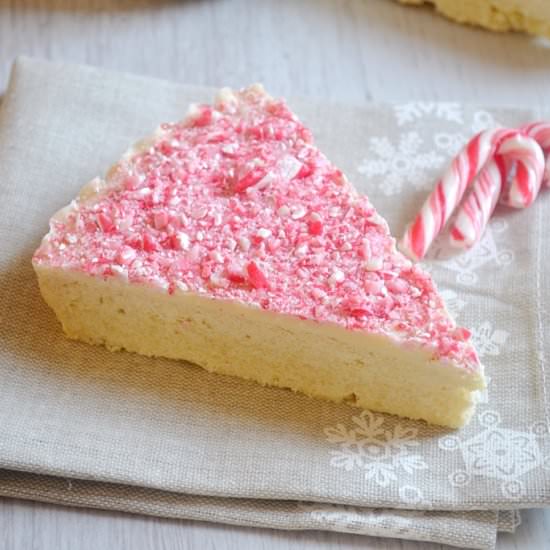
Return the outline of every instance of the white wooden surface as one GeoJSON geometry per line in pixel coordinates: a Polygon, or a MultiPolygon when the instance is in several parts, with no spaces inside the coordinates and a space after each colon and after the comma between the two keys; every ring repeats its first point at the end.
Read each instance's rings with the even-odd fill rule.
{"type": "MultiPolygon", "coordinates": [[[[360,103],[367,100],[448,99],[494,104],[546,105],[550,81],[550,45],[519,35],[499,35],[455,25],[432,14],[428,9],[403,8],[389,0],[0,0],[0,92],[4,89],[12,59],[22,53],[49,58],[91,64],[196,84],[239,86],[262,80],[273,94],[308,96],[360,103]]],[[[435,550],[441,546],[316,532],[294,533],[165,520],[59,507],[0,498],[0,548],[59,550],[71,549],[150,550],[201,548],[301,549],[306,548],[435,550]]],[[[500,537],[498,549],[550,549],[550,512],[532,511],[526,513],[517,534],[500,537]]]]}

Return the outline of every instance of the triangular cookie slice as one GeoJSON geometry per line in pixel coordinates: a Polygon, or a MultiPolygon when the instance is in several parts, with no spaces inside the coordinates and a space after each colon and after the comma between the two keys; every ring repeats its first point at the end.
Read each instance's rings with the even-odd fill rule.
{"type": "Polygon", "coordinates": [[[453,427],[462,426],[472,414],[476,392],[484,387],[483,372],[465,329],[455,327],[429,275],[398,252],[386,224],[365,196],[359,195],[335,166],[314,146],[311,134],[281,100],[272,99],[258,84],[237,93],[223,89],[214,106],[193,106],[184,122],[162,125],[152,138],[131,148],[103,180],[97,178],[83,188],[78,198],[51,219],[50,230],[32,259],[43,295],[71,338],[146,355],[190,360],[213,372],[233,375],[327,399],[453,427]]]}

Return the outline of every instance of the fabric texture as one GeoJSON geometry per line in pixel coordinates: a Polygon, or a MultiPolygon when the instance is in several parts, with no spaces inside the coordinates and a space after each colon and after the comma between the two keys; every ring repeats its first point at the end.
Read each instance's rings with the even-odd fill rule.
{"type": "MultiPolygon", "coordinates": [[[[114,352],[67,340],[52,312],[41,299],[30,260],[48,226],[48,218],[76,195],[80,187],[96,175],[104,174],[131,143],[150,134],[160,122],[182,119],[190,102],[213,100],[212,90],[99,70],[22,58],[16,61],[0,112],[0,187],[2,194],[0,277],[0,494],[64,504],[285,529],[322,529],[438,542],[472,548],[494,548],[497,530],[514,531],[519,509],[550,504],[550,469],[548,344],[543,335],[549,320],[550,270],[543,246],[549,197],[544,191],[528,212],[498,209],[481,243],[468,252],[450,257],[442,237],[424,265],[431,271],[457,322],[470,328],[490,383],[470,425],[459,432],[327,402],[210,373],[187,363],[114,352]]],[[[538,114],[528,110],[482,108],[451,103],[352,106],[315,104],[304,100],[290,100],[291,107],[313,131],[318,145],[387,218],[394,233],[399,236],[452,156],[474,132],[496,124],[515,125],[535,119],[538,114]]]]}

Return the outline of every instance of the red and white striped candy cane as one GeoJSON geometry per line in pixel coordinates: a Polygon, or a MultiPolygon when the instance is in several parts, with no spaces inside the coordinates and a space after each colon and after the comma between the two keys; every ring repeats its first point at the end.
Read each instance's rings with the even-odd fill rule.
{"type": "Polygon", "coordinates": [[[450,232],[450,241],[453,246],[461,248],[469,248],[480,239],[495,208],[501,192],[502,185],[506,178],[506,168],[504,160],[501,156],[495,155],[495,157],[487,162],[473,183],[471,191],[461,206],[450,232]]]}
{"type": "Polygon", "coordinates": [[[521,128],[521,131],[536,141],[541,147],[546,158],[545,171],[543,178],[543,185],[550,187],[550,123],[540,122],[534,122],[521,128]]]}
{"type": "Polygon", "coordinates": [[[422,207],[419,213],[407,229],[399,244],[401,251],[414,260],[419,260],[423,258],[429,247],[446,223],[454,210],[460,202],[467,186],[472,182],[481,169],[492,156],[497,148],[504,139],[515,134],[516,130],[498,128],[481,132],[472,139],[455,158],[422,207]]]}
{"type": "Polygon", "coordinates": [[[516,173],[509,186],[503,189],[501,200],[503,204],[516,208],[526,208],[533,202],[538,194],[543,178],[545,163],[543,150],[537,141],[531,137],[523,135],[519,131],[502,141],[497,150],[498,154],[505,158],[507,165],[510,165],[513,160],[516,164],[516,173]]]}
{"type": "Polygon", "coordinates": [[[529,137],[521,135],[519,131],[501,142],[496,151],[494,158],[488,161],[472,184],[471,192],[460,207],[450,233],[450,240],[452,245],[462,248],[468,248],[480,239],[494,210],[503,189],[503,202],[511,206],[524,208],[531,204],[535,198],[540,188],[544,166],[544,156],[541,148],[535,140],[529,137]],[[508,167],[513,160],[516,164],[516,174],[508,189],[504,187],[506,183],[508,167]]]}

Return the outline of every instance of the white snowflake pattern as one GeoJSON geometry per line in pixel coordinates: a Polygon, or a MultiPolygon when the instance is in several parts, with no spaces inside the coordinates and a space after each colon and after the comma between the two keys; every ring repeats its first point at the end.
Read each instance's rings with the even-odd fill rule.
{"type": "Polygon", "coordinates": [[[492,379],[490,376],[485,373],[484,376],[486,385],[484,389],[477,392],[477,402],[480,403],[488,403],[489,399],[489,386],[492,379]]]}
{"type": "Polygon", "coordinates": [[[499,329],[494,329],[490,321],[485,321],[476,328],[472,329],[471,333],[472,335],[471,340],[472,344],[478,352],[480,358],[487,355],[496,356],[500,354],[500,348],[506,341],[510,333],[499,329]]]}
{"type": "Polygon", "coordinates": [[[419,446],[417,439],[418,429],[397,423],[390,429],[384,428],[385,417],[365,410],[358,416],[353,416],[352,421],[356,427],[348,429],[342,424],[325,428],[324,432],[329,442],[340,445],[340,450],[331,451],[331,465],[350,471],[356,467],[364,469],[366,479],[372,481],[383,488],[397,481],[397,472],[401,470],[408,474],[412,474],[416,471],[428,468],[422,456],[418,454],[411,453],[411,449],[419,446]]]}
{"type": "Polygon", "coordinates": [[[472,133],[477,133],[490,128],[493,128],[499,125],[497,121],[494,118],[492,114],[487,111],[479,110],[474,113],[471,128],[472,133]]]}
{"type": "Polygon", "coordinates": [[[495,411],[488,410],[479,415],[479,421],[484,430],[463,442],[458,436],[447,436],[439,439],[438,444],[443,451],[453,451],[460,450],[465,467],[451,473],[449,477],[450,484],[455,487],[464,487],[470,484],[476,476],[501,480],[500,490],[504,497],[513,500],[520,498],[524,493],[525,487],[520,477],[533,470],[540,467],[547,469],[550,465],[550,456],[543,458],[538,439],[547,434],[546,426],[541,427],[538,423],[532,426],[530,431],[523,432],[499,427],[501,423],[500,415],[495,411]]]}
{"type": "Polygon", "coordinates": [[[452,290],[448,289],[440,289],[440,294],[451,317],[455,319],[464,308],[466,306],[466,302],[460,298],[456,292],[452,290]]]}
{"type": "Polygon", "coordinates": [[[462,124],[463,120],[463,116],[461,107],[459,103],[445,102],[409,102],[404,104],[395,105],[394,110],[398,125],[402,126],[420,119],[426,116],[431,116],[448,121],[462,124]]]}
{"type": "Polygon", "coordinates": [[[414,506],[414,505],[418,505],[423,503],[427,504],[424,498],[423,493],[419,488],[409,485],[404,485],[399,488],[399,494],[400,500],[406,504],[414,506]]]}
{"type": "MultiPolygon", "coordinates": [[[[451,157],[456,155],[466,144],[470,138],[460,132],[438,132],[434,134],[434,143],[437,148],[447,154],[451,157]]],[[[494,128],[499,125],[490,112],[482,110],[478,110],[473,114],[471,126],[471,131],[473,135],[490,128],[494,128]]]]}
{"type": "Polygon", "coordinates": [[[490,263],[494,263],[498,266],[503,267],[513,263],[514,253],[509,249],[501,249],[497,244],[497,240],[495,236],[505,231],[508,227],[507,222],[501,219],[497,219],[490,222],[480,241],[470,249],[456,256],[456,250],[448,246],[448,235],[441,235],[433,244],[427,258],[431,261],[436,261],[439,266],[455,272],[457,282],[469,286],[475,284],[478,279],[476,270],[490,263]]]}
{"type": "Polygon", "coordinates": [[[449,159],[454,156],[463,148],[467,141],[467,137],[460,133],[437,132],[434,136],[434,143],[437,148],[449,156],[449,159]]]}
{"type": "Polygon", "coordinates": [[[358,172],[368,178],[383,176],[383,178],[379,178],[379,186],[383,193],[389,196],[400,193],[405,184],[411,185],[417,189],[429,188],[433,183],[434,175],[433,171],[441,167],[445,158],[433,151],[425,152],[419,152],[423,142],[418,132],[408,132],[401,135],[397,147],[386,137],[374,137],[370,139],[369,149],[376,158],[365,158],[358,167],[358,172]]]}
{"type": "Polygon", "coordinates": [[[363,533],[375,536],[394,536],[407,534],[417,518],[424,516],[426,511],[420,510],[404,510],[376,508],[367,508],[345,505],[325,503],[305,503],[298,503],[298,511],[308,513],[312,520],[324,529],[355,533],[363,533]]]}

